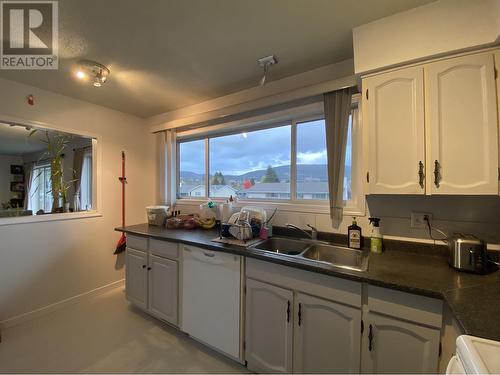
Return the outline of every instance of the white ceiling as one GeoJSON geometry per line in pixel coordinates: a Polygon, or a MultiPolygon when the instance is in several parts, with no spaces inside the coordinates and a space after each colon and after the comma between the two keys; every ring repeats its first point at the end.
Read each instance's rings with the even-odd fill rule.
{"type": "Polygon", "coordinates": [[[59,71],[0,71],[0,77],[22,82],[143,117],[147,117],[255,86],[260,78],[261,72],[256,59],[275,53],[279,58],[279,64],[271,69],[269,80],[281,78],[353,57],[351,28],[434,0],[65,0],[59,2],[59,71]],[[78,59],[93,59],[111,68],[110,81],[99,89],[77,82],[69,73],[78,59]]]}
{"type": "Polygon", "coordinates": [[[20,126],[11,126],[0,122],[0,155],[11,155],[20,156],[27,154],[41,151],[47,148],[46,144],[42,140],[42,134],[34,134],[30,136],[31,129],[20,126]]]}

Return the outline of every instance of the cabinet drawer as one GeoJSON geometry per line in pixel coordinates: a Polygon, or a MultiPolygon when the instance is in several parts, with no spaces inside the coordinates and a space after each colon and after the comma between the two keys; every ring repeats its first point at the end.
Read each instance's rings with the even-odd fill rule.
{"type": "Polygon", "coordinates": [[[246,258],[246,276],[250,278],[302,292],[315,296],[333,301],[337,301],[349,305],[356,307],[361,307],[362,303],[361,298],[361,283],[336,277],[298,269],[290,267],[250,258],[246,258]]]}
{"type": "Polygon", "coordinates": [[[173,242],[163,241],[154,239],[150,239],[149,246],[150,253],[160,256],[177,259],[179,254],[178,251],[178,244],[173,242]]]}
{"type": "Polygon", "coordinates": [[[368,288],[368,306],[369,310],[383,314],[414,322],[438,328],[442,327],[442,309],[443,305],[442,300],[408,293],[391,289],[369,285],[368,288]]]}
{"type": "Polygon", "coordinates": [[[148,247],[148,239],[147,237],[143,237],[132,235],[128,235],[127,233],[126,239],[127,243],[127,247],[132,248],[138,250],[147,251],[148,247]]]}

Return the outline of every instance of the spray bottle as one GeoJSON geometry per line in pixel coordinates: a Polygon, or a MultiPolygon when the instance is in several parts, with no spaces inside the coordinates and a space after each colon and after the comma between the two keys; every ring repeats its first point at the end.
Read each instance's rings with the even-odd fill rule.
{"type": "Polygon", "coordinates": [[[373,226],[373,227],[370,240],[370,250],[372,253],[376,253],[378,254],[382,253],[383,237],[381,233],[380,232],[380,218],[371,217],[370,216],[369,221],[373,226]]]}

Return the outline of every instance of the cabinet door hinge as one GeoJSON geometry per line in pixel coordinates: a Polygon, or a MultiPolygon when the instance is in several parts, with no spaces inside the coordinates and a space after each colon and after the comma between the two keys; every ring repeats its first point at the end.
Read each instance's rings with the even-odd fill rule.
{"type": "Polygon", "coordinates": [[[366,96],[367,101],[369,98],[369,93],[368,89],[366,89],[366,95],[365,93],[366,96]]]}
{"type": "Polygon", "coordinates": [[[361,335],[363,335],[364,331],[364,323],[362,319],[361,321],[361,335]]]}
{"type": "Polygon", "coordinates": [[[438,356],[441,357],[442,353],[442,344],[440,341],[439,345],[439,349],[438,356]]]}

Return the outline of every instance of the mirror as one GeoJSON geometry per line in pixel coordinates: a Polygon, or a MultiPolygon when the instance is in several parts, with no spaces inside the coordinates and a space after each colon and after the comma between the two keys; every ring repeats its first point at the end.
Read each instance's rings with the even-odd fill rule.
{"type": "Polygon", "coordinates": [[[93,139],[89,137],[53,130],[18,124],[0,122],[0,218],[86,211],[93,210],[93,177],[94,173],[93,152],[93,139]]]}

